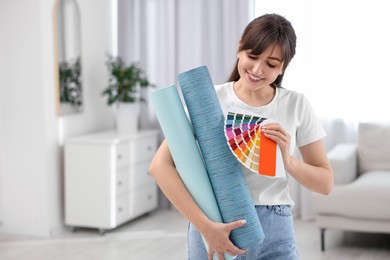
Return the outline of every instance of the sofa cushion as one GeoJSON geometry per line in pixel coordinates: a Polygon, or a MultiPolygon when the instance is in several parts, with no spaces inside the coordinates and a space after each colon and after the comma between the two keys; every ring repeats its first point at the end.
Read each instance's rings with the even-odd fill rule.
{"type": "Polygon", "coordinates": [[[360,123],[358,131],[358,152],[359,172],[362,173],[369,171],[376,170],[390,170],[390,125],[384,125],[372,123],[360,123]]]}
{"type": "Polygon", "coordinates": [[[362,218],[388,220],[390,220],[390,172],[386,171],[372,171],[362,175],[353,182],[346,185],[336,185],[331,193],[327,196],[317,194],[313,194],[314,197],[312,201],[313,209],[320,214],[342,216],[361,219],[362,218]]]}

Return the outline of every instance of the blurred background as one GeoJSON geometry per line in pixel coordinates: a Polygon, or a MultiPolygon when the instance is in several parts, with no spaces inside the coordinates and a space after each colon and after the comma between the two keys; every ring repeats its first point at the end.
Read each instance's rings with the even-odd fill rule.
{"type": "MultiPolygon", "coordinates": [[[[114,130],[116,126],[116,107],[107,104],[107,97],[101,94],[109,84],[111,76],[107,66],[107,55],[119,56],[125,64],[137,63],[157,89],[176,84],[176,74],[206,64],[216,85],[225,82],[235,62],[238,41],[245,26],[254,18],[265,13],[279,13],[292,22],[298,36],[297,53],[285,75],[282,87],[304,93],[327,128],[326,148],[328,152],[339,143],[356,141],[359,122],[389,122],[389,107],[386,78],[390,56],[388,31],[386,26],[390,23],[389,9],[384,1],[347,0],[343,1],[232,0],[5,0],[0,1],[0,234],[5,235],[3,242],[9,241],[8,235],[53,238],[70,230],[65,221],[65,158],[64,143],[72,137],[114,130]],[[65,79],[66,72],[71,76],[65,79]]],[[[312,226],[316,216],[310,204],[310,192],[291,181],[291,192],[295,201],[294,216],[312,226]]],[[[144,102],[140,105],[139,131],[154,129],[157,146],[163,137],[150,103],[144,102]]],[[[172,209],[163,195],[157,188],[156,204],[148,212],[172,209]]],[[[152,88],[140,89],[140,95],[146,99],[152,88]]],[[[88,186],[93,186],[96,181],[92,177],[88,186]]]]}

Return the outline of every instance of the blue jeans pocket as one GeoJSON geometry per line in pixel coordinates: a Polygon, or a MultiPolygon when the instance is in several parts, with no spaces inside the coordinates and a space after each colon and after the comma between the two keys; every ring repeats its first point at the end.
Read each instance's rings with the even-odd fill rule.
{"type": "Polygon", "coordinates": [[[282,216],[292,216],[292,206],[288,205],[274,205],[272,206],[267,206],[267,208],[271,210],[276,214],[282,216]]]}

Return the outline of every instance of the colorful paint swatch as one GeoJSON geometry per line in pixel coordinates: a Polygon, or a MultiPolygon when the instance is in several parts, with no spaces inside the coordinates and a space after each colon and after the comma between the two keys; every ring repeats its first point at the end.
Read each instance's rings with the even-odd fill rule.
{"type": "Polygon", "coordinates": [[[229,146],[232,152],[236,157],[245,167],[258,174],[270,177],[286,177],[280,150],[276,143],[264,135],[261,130],[262,124],[269,118],[230,112],[226,115],[225,126],[225,134],[229,146]]]}

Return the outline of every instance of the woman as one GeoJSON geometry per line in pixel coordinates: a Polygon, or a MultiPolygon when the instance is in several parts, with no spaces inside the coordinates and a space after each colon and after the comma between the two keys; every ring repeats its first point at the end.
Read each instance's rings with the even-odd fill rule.
{"type": "MultiPolygon", "coordinates": [[[[235,112],[274,119],[261,128],[263,133],[280,147],[286,172],[308,189],[323,194],[328,194],[333,186],[333,174],[327,158],[322,139],[326,136],[325,132],[309,103],[302,94],[282,88],[281,84],[285,70],[295,54],[296,42],[295,32],[289,21],[277,14],[266,14],[255,19],[247,26],[238,44],[237,61],[233,71],[227,83],[215,87],[220,104],[224,113],[235,112]],[[303,161],[292,156],[295,146],[299,147],[303,161]]],[[[237,259],[257,260],[262,259],[298,259],[293,222],[291,211],[294,204],[288,189],[288,178],[271,178],[258,175],[243,169],[260,220],[265,234],[265,239],[262,244],[248,249],[239,249],[229,239],[229,235],[232,230],[246,224],[242,219],[231,223],[215,223],[209,220],[196,204],[182,182],[176,170],[166,141],[164,141],[156,153],[149,170],[166,196],[174,205],[190,222],[187,243],[189,260],[212,259],[214,252],[220,259],[224,259],[223,254],[238,255],[237,259]],[[205,238],[209,246],[207,253],[200,234],[205,238]]]]}

